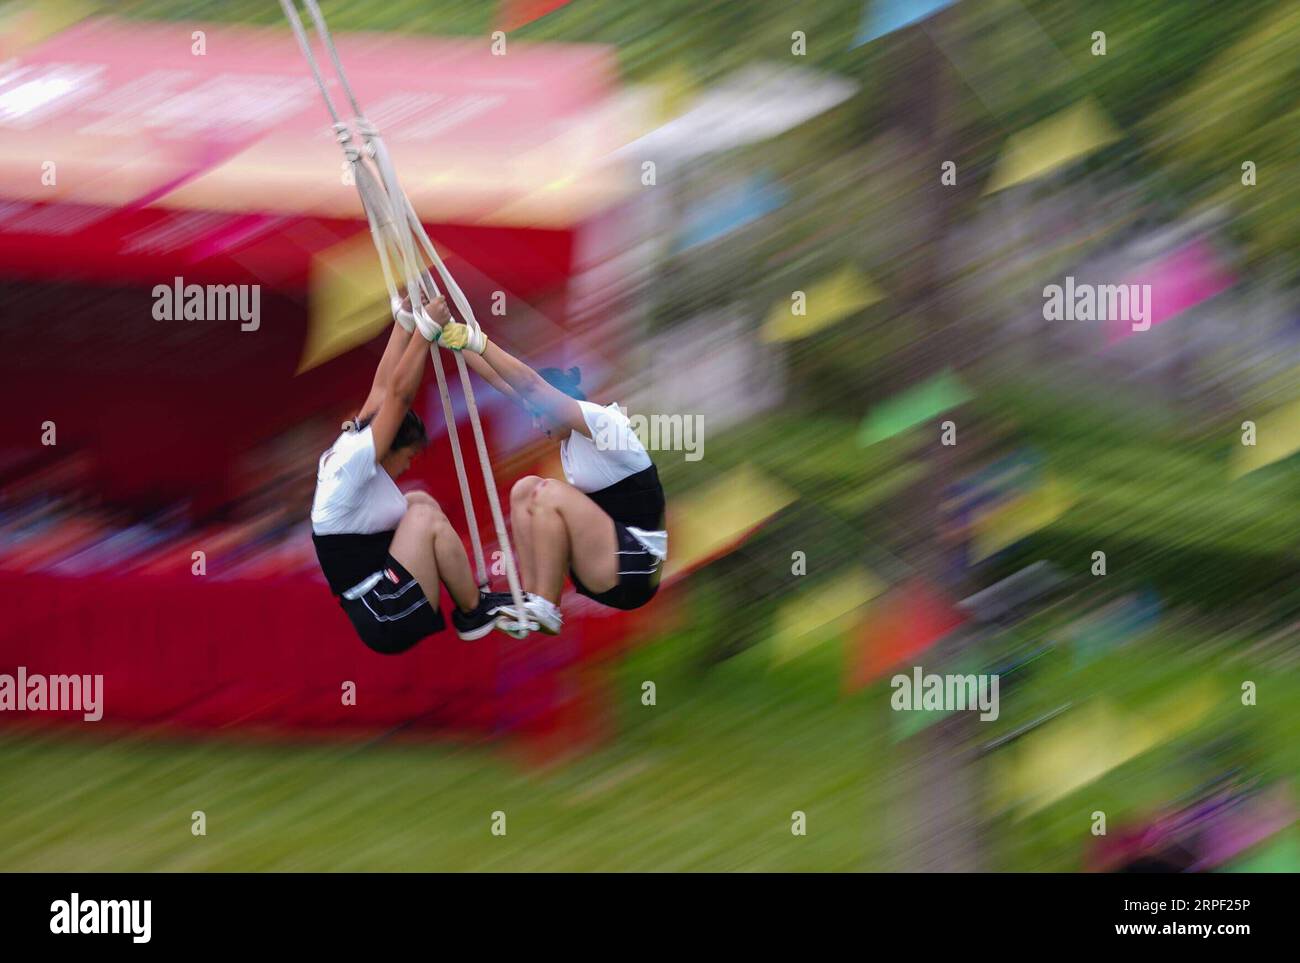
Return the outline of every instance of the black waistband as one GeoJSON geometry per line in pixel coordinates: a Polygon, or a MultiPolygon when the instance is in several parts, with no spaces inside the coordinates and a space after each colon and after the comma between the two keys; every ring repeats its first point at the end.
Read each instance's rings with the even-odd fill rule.
{"type": "Polygon", "coordinates": [[[647,530],[660,530],[664,527],[665,497],[655,466],[651,465],[645,469],[597,491],[586,493],[590,498],[615,520],[623,524],[647,530]]]}
{"type": "Polygon", "coordinates": [[[332,592],[339,595],[386,565],[388,552],[395,530],[388,530],[383,532],[364,534],[342,534],[320,535],[313,532],[312,539],[320,565],[332,592]]]}

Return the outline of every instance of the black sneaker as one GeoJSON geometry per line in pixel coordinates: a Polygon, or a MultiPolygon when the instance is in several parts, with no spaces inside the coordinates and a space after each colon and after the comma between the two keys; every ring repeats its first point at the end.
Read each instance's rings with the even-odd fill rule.
{"type": "Polygon", "coordinates": [[[461,640],[472,641],[484,637],[496,627],[497,612],[504,605],[509,603],[511,598],[508,593],[481,593],[478,605],[470,612],[462,612],[458,607],[454,607],[452,613],[452,622],[458,636],[461,640]]]}
{"type": "Polygon", "coordinates": [[[487,592],[482,595],[483,602],[486,606],[490,614],[497,614],[502,607],[513,605],[513,596],[508,592],[487,592]]]}

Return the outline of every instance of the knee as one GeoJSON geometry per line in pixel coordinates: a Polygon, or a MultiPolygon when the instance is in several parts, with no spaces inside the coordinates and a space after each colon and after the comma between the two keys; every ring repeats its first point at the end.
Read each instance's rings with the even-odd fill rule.
{"type": "Polygon", "coordinates": [[[429,498],[427,502],[414,502],[408,509],[408,515],[413,517],[422,530],[435,535],[450,528],[450,523],[434,499],[429,498]]]}
{"type": "Polygon", "coordinates": [[[425,506],[440,510],[438,502],[430,495],[426,492],[417,490],[406,493],[404,496],[409,506],[414,506],[418,505],[425,506]]]}
{"type": "Polygon", "coordinates": [[[560,483],[552,479],[542,479],[539,484],[534,487],[528,502],[530,510],[558,510],[563,502],[564,488],[560,483]]]}
{"type": "Polygon", "coordinates": [[[511,487],[511,501],[512,507],[526,507],[538,487],[544,483],[544,479],[534,475],[530,475],[521,478],[511,487]]]}

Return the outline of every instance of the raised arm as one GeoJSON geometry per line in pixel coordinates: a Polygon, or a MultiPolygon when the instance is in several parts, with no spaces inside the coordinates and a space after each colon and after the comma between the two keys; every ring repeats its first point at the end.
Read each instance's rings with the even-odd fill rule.
{"type": "Polygon", "coordinates": [[[370,391],[358,415],[358,421],[364,423],[374,416],[379,409],[385,394],[392,382],[394,372],[413,336],[413,332],[405,330],[402,326],[394,322],[388,341],[375,373],[370,391]]]}
{"type": "MultiPolygon", "coordinates": [[[[406,413],[414,400],[422,379],[429,350],[434,347],[431,338],[436,337],[436,329],[425,336],[422,330],[420,338],[409,334],[387,382],[379,388],[371,426],[374,441],[376,462],[382,460],[387,453],[406,413]]],[[[445,325],[450,319],[450,313],[440,296],[428,305],[427,312],[436,324],[445,325]]],[[[393,347],[394,339],[390,338],[389,348],[393,347]]],[[[372,388],[372,396],[377,390],[372,388]]],[[[364,412],[361,421],[365,421],[364,412]]]]}
{"type": "Polygon", "coordinates": [[[522,409],[528,411],[528,407],[521,398],[487,362],[479,354],[472,352],[463,352],[462,354],[469,368],[481,377],[496,390],[508,398],[522,409]]]}
{"type": "Polygon", "coordinates": [[[591,433],[579,403],[550,384],[529,366],[487,339],[481,331],[472,331],[462,324],[453,322],[444,329],[444,346],[462,351],[468,363],[489,382],[528,410],[589,437],[591,433]],[[504,389],[496,382],[504,382],[504,389]]]}

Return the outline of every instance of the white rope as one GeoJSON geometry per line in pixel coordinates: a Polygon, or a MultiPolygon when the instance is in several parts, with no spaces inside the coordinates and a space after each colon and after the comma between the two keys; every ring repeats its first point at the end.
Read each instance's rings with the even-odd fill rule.
{"type": "MultiPolygon", "coordinates": [[[[424,251],[433,262],[461,316],[469,326],[477,330],[478,325],[468,301],[437,253],[409,199],[401,187],[385,145],[375,129],[358,117],[358,126],[385,183],[389,197],[404,208],[408,229],[399,232],[403,245],[403,259],[408,268],[408,288],[412,285],[412,265],[421,263],[411,246],[412,236],[418,237],[424,251]]],[[[462,356],[456,356],[474,438],[507,578],[518,612],[522,612],[523,595],[496,488],[494,475],[472,388],[462,356]]],[[[445,377],[437,350],[433,349],[435,370],[443,396],[450,431],[455,433],[455,421],[446,392],[445,377]]],[[[453,446],[453,454],[467,506],[471,505],[458,439],[453,446]]],[[[480,541],[473,539],[480,583],[485,584],[480,541]]],[[[425,269],[420,280],[437,292],[436,285],[425,269]]],[[[472,507],[467,507],[467,514],[472,518],[472,507]]],[[[308,0],[309,6],[314,5],[314,0],[308,0]]]]}
{"type": "MultiPolygon", "coordinates": [[[[421,291],[432,297],[438,292],[427,290],[411,271],[412,258],[406,255],[413,253],[408,233],[404,245],[401,237],[406,228],[406,204],[395,210],[382,170],[377,174],[365,161],[352,141],[350,129],[342,120],[322,76],[305,27],[292,0],[280,0],[281,6],[290,24],[333,122],[333,129],[350,165],[381,263],[394,320],[408,330],[412,329],[416,310],[422,314],[427,323],[432,322],[423,311],[421,291]],[[392,269],[393,253],[402,260],[407,299],[412,306],[409,312],[404,311],[392,269]]],[[[355,98],[340,69],[340,78],[350,101],[356,106],[355,98]]],[[[338,62],[331,42],[329,46],[337,66],[338,62]]],[[[323,24],[317,7],[313,14],[323,24]]],[[[433,283],[426,273],[428,285],[433,283]]]]}
{"type": "MultiPolygon", "coordinates": [[[[417,318],[433,326],[423,303],[440,295],[438,286],[419,255],[425,255],[438,273],[464,323],[477,332],[479,327],[467,298],[439,256],[400,182],[388,151],[376,128],[366,120],[348,80],[317,0],[303,0],[354,113],[354,125],[365,146],[366,157],[374,166],[374,172],[352,143],[348,127],[341,120],[322,77],[303,24],[293,0],[280,0],[334,123],[335,133],[351,166],[381,264],[395,322],[410,330],[417,318]],[[401,260],[410,313],[403,310],[390,256],[395,253],[401,260]]],[[[463,357],[457,352],[456,360],[495,528],[515,609],[519,616],[512,628],[526,632],[529,625],[524,617],[523,593],[504,519],[473,390],[463,357]]],[[[474,552],[478,582],[485,589],[489,583],[485,561],[446,378],[436,344],[430,348],[474,552]]]]}
{"type": "MultiPolygon", "coordinates": [[[[475,562],[477,582],[482,589],[490,584],[485,562],[484,553],[478,530],[477,518],[469,488],[469,482],[460,445],[454,408],[450,396],[446,377],[438,347],[431,344],[430,353],[442,402],[444,416],[452,443],[451,448],[465,511],[467,524],[470,529],[472,546],[475,562]]],[[[495,496],[495,490],[489,486],[489,493],[495,496]]]]}
{"type": "Polygon", "coordinates": [[[495,483],[494,475],[483,434],[475,399],[463,354],[456,352],[456,361],[474,434],[490,508],[493,518],[509,587],[520,621],[527,621],[523,605],[523,591],[518,575],[512,547],[507,533],[495,483]]]}

